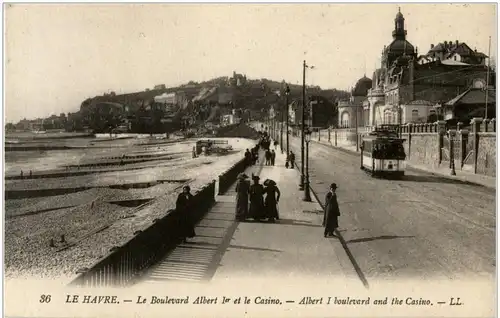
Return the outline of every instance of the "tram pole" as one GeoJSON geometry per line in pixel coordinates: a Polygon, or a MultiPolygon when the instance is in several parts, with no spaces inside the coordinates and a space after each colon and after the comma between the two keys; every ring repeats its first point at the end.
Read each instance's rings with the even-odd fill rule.
{"type": "Polygon", "coordinates": [[[286,95],[286,153],[288,157],[289,151],[289,100],[288,98],[290,93],[290,89],[288,85],[286,87],[285,97],[286,95]]]}
{"type": "Polygon", "coordinates": [[[305,141],[304,137],[305,127],[305,109],[306,105],[305,94],[305,72],[307,65],[305,59],[303,62],[303,79],[302,100],[302,114],[301,135],[301,173],[300,182],[299,186],[300,190],[304,190],[304,172],[305,156],[304,152],[305,141]]]}

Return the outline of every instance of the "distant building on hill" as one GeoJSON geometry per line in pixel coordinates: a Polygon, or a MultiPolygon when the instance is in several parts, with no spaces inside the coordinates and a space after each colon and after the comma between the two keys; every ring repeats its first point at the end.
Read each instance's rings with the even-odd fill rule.
{"type": "Polygon", "coordinates": [[[155,85],[154,88],[154,90],[157,90],[166,89],[166,85],[164,84],[158,84],[160,85],[155,85]]]}

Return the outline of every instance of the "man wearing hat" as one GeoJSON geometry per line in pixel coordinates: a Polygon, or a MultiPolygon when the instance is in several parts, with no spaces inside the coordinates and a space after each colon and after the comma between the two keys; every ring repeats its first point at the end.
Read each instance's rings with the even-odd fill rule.
{"type": "Polygon", "coordinates": [[[339,208],[336,195],[336,191],[337,187],[336,183],[331,183],[329,191],[326,195],[325,200],[325,210],[323,224],[325,228],[324,233],[324,237],[330,236],[334,236],[334,232],[338,227],[338,218],[340,214],[339,208]]]}
{"type": "Polygon", "coordinates": [[[250,182],[246,180],[248,177],[245,173],[240,173],[237,179],[236,190],[237,194],[236,201],[236,220],[242,221],[246,219],[248,212],[248,204],[249,198],[250,182]]]}

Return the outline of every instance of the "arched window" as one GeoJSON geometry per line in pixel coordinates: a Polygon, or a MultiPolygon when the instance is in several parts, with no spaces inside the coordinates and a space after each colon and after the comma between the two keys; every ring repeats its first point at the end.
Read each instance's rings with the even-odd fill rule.
{"type": "Polygon", "coordinates": [[[419,113],[417,109],[413,109],[415,110],[412,110],[412,122],[416,122],[418,121],[419,113]]]}
{"type": "Polygon", "coordinates": [[[341,123],[342,127],[349,127],[350,123],[350,117],[348,112],[346,111],[345,110],[342,114],[341,119],[341,123]]]}

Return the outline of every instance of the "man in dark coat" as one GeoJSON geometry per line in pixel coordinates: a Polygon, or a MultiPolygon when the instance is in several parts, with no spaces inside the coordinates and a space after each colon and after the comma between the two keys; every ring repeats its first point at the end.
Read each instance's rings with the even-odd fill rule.
{"type": "Polygon", "coordinates": [[[276,155],[274,148],[271,152],[271,165],[273,166],[275,165],[275,161],[276,155]]]}
{"type": "Polygon", "coordinates": [[[247,163],[247,165],[251,165],[252,161],[252,155],[249,150],[250,149],[246,149],[244,156],[245,156],[245,160],[247,163]]]}
{"type": "Polygon", "coordinates": [[[290,164],[290,168],[293,169],[294,169],[295,159],[295,154],[291,151],[290,150],[289,160],[290,164]]]}
{"type": "Polygon", "coordinates": [[[271,152],[268,150],[266,150],[265,153],[265,165],[271,165],[271,152]]]}
{"type": "Polygon", "coordinates": [[[335,183],[331,183],[330,190],[326,195],[325,200],[325,210],[323,224],[325,228],[324,233],[324,237],[330,236],[334,236],[334,232],[338,227],[338,217],[340,216],[340,212],[337,200],[336,192],[337,186],[335,183]]]}
{"type": "Polygon", "coordinates": [[[236,186],[236,190],[237,194],[236,199],[236,219],[240,221],[245,220],[248,214],[249,195],[250,185],[250,181],[244,180],[249,177],[243,173],[238,176],[238,180],[236,186]]]}
{"type": "Polygon", "coordinates": [[[187,238],[192,238],[196,236],[195,231],[195,221],[193,215],[195,211],[192,210],[192,206],[193,196],[190,192],[190,186],[183,186],[183,192],[179,194],[176,203],[176,213],[179,213],[180,217],[180,222],[179,226],[182,238],[185,243],[187,238]]]}

